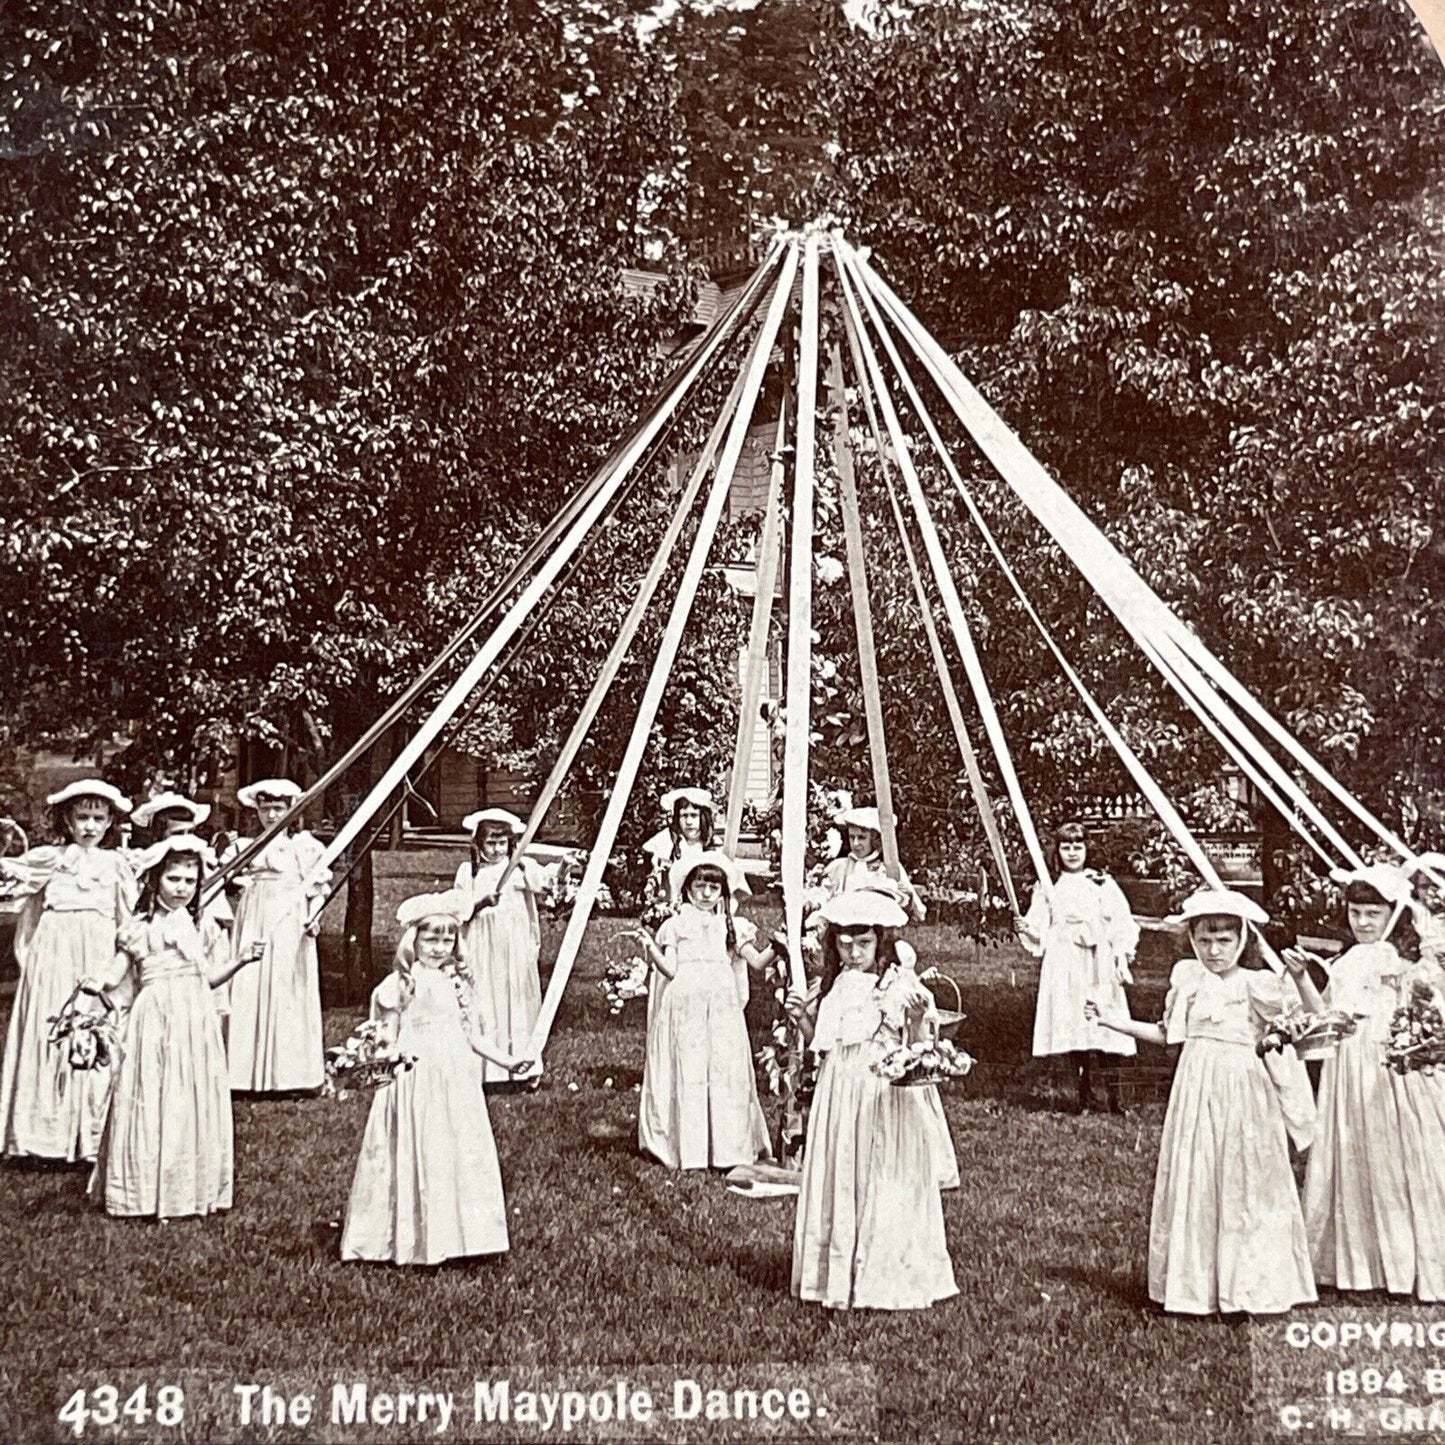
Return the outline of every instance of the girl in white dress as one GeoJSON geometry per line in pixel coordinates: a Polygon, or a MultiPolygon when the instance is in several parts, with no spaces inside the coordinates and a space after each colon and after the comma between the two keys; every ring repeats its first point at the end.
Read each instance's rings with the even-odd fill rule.
{"type": "MultiPolygon", "coordinates": [[[[471,901],[461,938],[462,957],[473,981],[475,1004],[482,1033],[502,1049],[514,1052],[529,1045],[542,1003],[539,967],[541,932],[537,898],[546,888],[545,872],[525,855],[512,871],[503,897],[496,892],[517,840],[526,828],[521,819],[503,808],[488,808],[469,815],[462,825],[473,838],[470,860],[459,865],[453,886],[471,901]]],[[[501,1082],[511,1077],[506,1070],[490,1063],[483,1066],[486,1082],[501,1082]]]]}
{"type": "MultiPolygon", "coordinates": [[[[642,851],[648,863],[648,875],[644,885],[642,924],[654,931],[676,910],[679,900],[674,895],[670,877],[674,864],[698,860],[711,849],[714,835],[716,810],[710,794],[704,789],[688,786],[670,790],[661,796],[660,805],[669,825],[643,842],[642,851]]],[[[648,977],[647,1019],[650,1024],[667,981],[663,973],[654,967],[648,977]]]]}
{"type": "MultiPolygon", "coordinates": [[[[1276,1072],[1256,1051],[1268,1022],[1297,1000],[1277,974],[1240,966],[1250,942],[1249,926],[1268,922],[1263,908],[1234,891],[1205,889],[1189,898],[1175,921],[1186,925],[1194,955],[1174,965],[1161,1025],[1121,1019],[1090,1001],[1082,1008],[1090,1024],[1158,1044],[1182,1044],[1161,1137],[1149,1233],[1148,1282],[1149,1297],[1171,1312],[1199,1315],[1217,1313],[1275,1314],[1317,1299],[1304,1222],[1290,1161],[1283,1069],[1276,1072]]],[[[1307,1009],[1319,1013],[1324,1005],[1300,962],[1287,964],[1307,1009]]]]}
{"type": "MultiPolygon", "coordinates": [[[[149,831],[152,844],[180,834],[193,834],[210,817],[211,805],[196,802],[176,792],[164,792],[135,807],[131,817],[133,824],[149,831]]],[[[203,905],[203,915],[229,932],[234,923],[234,915],[223,889],[203,905]]],[[[224,994],[219,994],[217,999],[224,1004],[224,994]]]]}
{"type": "MultiPolygon", "coordinates": [[[[1318,1138],[1310,1154],[1304,1189],[1305,1217],[1316,1278],[1343,1290],[1383,1290],[1428,1301],[1445,1300],[1445,1077],[1438,1070],[1398,1073],[1382,1065],[1390,1021],[1397,1007],[1409,1001],[1416,980],[1430,987],[1438,1005],[1445,1006],[1438,968],[1418,961],[1419,943],[1411,915],[1409,881],[1389,864],[1331,875],[1343,884],[1348,926],[1356,942],[1329,965],[1325,1002],[1357,1017],[1357,1028],[1325,1062],[1320,1076],[1318,1138]]],[[[1300,949],[1285,955],[1302,964],[1322,962],[1300,949]]]]}
{"type": "MultiPolygon", "coordinates": [[[[234,936],[238,953],[246,954],[257,941],[267,945],[259,963],[236,977],[229,990],[228,1061],[233,1091],[274,1092],[318,1090],[324,1081],[323,1035],[316,930],[309,916],[313,901],[324,893],[331,874],[318,867],[326,851],[318,839],[304,829],[274,838],[234,881],[241,893],[235,908],[234,936]]],[[[303,791],[287,779],[270,779],[238,789],[238,802],[256,811],[262,831],[277,823],[303,791]]],[[[222,863],[241,852],[251,840],[238,837],[222,857],[222,863]]]]}
{"type": "Polygon", "coordinates": [[[668,881],[671,868],[676,862],[694,859],[711,850],[714,842],[716,810],[710,794],[702,788],[681,787],[662,794],[661,807],[668,820],[668,826],[645,841],[641,848],[649,863],[649,879],[659,894],[675,905],[668,881]]]}
{"type": "MultiPolygon", "coordinates": [[[[1087,846],[1085,830],[1079,823],[1066,823],[1057,830],[1055,857],[1060,872],[1051,889],[1036,885],[1027,915],[1015,921],[1019,941],[1028,952],[1042,957],[1032,1048],[1034,1057],[1068,1055],[1076,1076],[1078,1108],[1084,1111],[1092,1102],[1092,1067],[1100,1052],[1131,1057],[1137,1052],[1133,1038],[1121,1033],[1102,1035],[1084,1020],[1084,1003],[1092,1000],[1105,1016],[1127,1020],[1129,1008],[1124,985],[1133,982],[1131,965],[1140,934],[1122,890],[1108,873],[1086,868],[1087,846]]],[[[1117,1086],[1111,1072],[1104,1077],[1110,1111],[1118,1111],[1117,1086]]]]}
{"type": "Polygon", "coordinates": [[[837,815],[835,822],[845,830],[844,851],[824,869],[822,886],[830,896],[854,889],[880,886],[896,891],[911,920],[918,924],[926,920],[926,905],[900,864],[898,880],[890,879],[883,864],[881,815],[876,807],[849,808],[837,815]]]}
{"type": "Polygon", "coordinates": [[[130,977],[135,997],[128,1014],[90,1192],[113,1215],[169,1218],[210,1213],[231,1207],[233,1188],[233,1123],[229,1081],[219,1016],[210,995],[247,964],[259,960],[266,945],[254,942],[245,955],[232,959],[225,933],[199,910],[198,896],[204,867],[215,862],[208,847],[193,835],[179,834],[151,846],[140,856],[141,894],[135,918],[120,928],[116,968],[87,987],[112,990],[130,977]]]}
{"type": "Polygon", "coordinates": [[[893,933],[908,921],[901,906],[880,892],[860,890],[840,894],[824,905],[824,970],[817,1000],[789,993],[787,1008],[822,1061],[810,1115],[795,1221],[791,1288],[793,1296],[832,1308],[921,1309],[958,1293],[948,1252],[937,1167],[933,1113],[922,1096],[936,1096],[936,1089],[894,1087],[870,1067],[895,1045],[920,1040],[932,1026],[933,1000],[911,969],[897,964],[893,933]]]}
{"type": "Polygon", "coordinates": [[[773,949],[755,949],[756,927],[733,914],[731,896],[737,885],[737,866],[721,852],[674,863],[673,889],[682,902],[653,938],[644,928],[636,931],[655,968],[668,979],[648,1026],[646,1058],[639,1109],[639,1146],[672,1169],[730,1168],[770,1156],[771,1150],[757,1091],[752,1051],[744,1017],[748,968],[765,968],[773,959],[773,949]]]}
{"type": "Polygon", "coordinates": [[[512,1073],[532,1067],[480,1035],[460,970],[459,937],[469,900],[456,892],[409,898],[397,911],[404,930],[392,972],[372,994],[371,1017],[382,1023],[385,1039],[416,1063],[375,1092],[346,1208],[341,1258],[429,1265],[451,1258],[504,1253],[509,1249],[506,1208],[499,1162],[476,1056],[512,1073]]]}
{"type": "Polygon", "coordinates": [[[4,1154],[71,1161],[95,1159],[111,1080],[111,1070],[71,1071],[64,1050],[49,1043],[50,1024],[82,979],[111,969],[115,959],[117,930],[136,900],[136,883],[128,860],[120,850],[101,846],[116,821],[131,805],[114,787],[95,778],[75,782],[47,798],[59,835],[69,840],[58,846],[39,846],[14,859],[0,859],[0,873],[31,892],[17,921],[13,949],[21,972],[10,1016],[0,1086],[0,1129],[4,1154]]]}

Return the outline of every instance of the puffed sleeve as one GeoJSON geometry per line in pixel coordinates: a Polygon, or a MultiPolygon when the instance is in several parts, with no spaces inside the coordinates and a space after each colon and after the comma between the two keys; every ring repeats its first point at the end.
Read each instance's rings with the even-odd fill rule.
{"type": "Polygon", "coordinates": [[[326,853],[325,845],[311,833],[304,830],[293,835],[297,859],[308,893],[313,894],[324,892],[331,882],[332,874],[330,868],[320,868],[326,853]]]}
{"type": "Polygon", "coordinates": [[[1268,970],[1244,969],[1244,973],[1251,1010],[1256,1020],[1266,1025],[1288,1008],[1300,1005],[1299,995],[1292,982],[1268,970]]]}
{"type": "Polygon", "coordinates": [[[1106,875],[1102,886],[1104,914],[1108,938],[1121,981],[1133,982],[1130,967],[1139,943],[1140,931],[1134,919],[1128,899],[1114,878],[1106,875]]]}
{"type": "Polygon", "coordinates": [[[842,994],[835,981],[834,986],[826,996],[822,996],[818,1002],[813,1032],[809,1047],[814,1054],[819,1055],[826,1053],[836,1045],[839,1034],[839,1025],[844,1005],[842,994]]]}
{"type": "Polygon", "coordinates": [[[139,900],[140,892],[139,882],[128,858],[117,850],[114,863],[117,911],[117,920],[123,919],[133,912],[139,900]]]}
{"type": "Polygon", "coordinates": [[[751,920],[740,917],[734,917],[734,932],[736,941],[739,946],[755,947],[758,934],[758,928],[751,920]]]}
{"type": "Polygon", "coordinates": [[[1043,885],[1039,883],[1034,886],[1029,907],[1024,920],[1038,942],[1020,935],[1019,941],[1027,951],[1035,956],[1043,954],[1051,924],[1051,911],[1048,894],[1043,885]]]}
{"type": "Polygon", "coordinates": [[[666,918],[659,927],[656,933],[655,938],[657,945],[664,950],[670,947],[675,947],[679,941],[679,932],[678,915],[674,914],[666,918]]]}
{"type": "Polygon", "coordinates": [[[30,849],[14,858],[4,859],[4,872],[12,884],[12,891],[16,893],[34,893],[43,890],[52,875],[60,866],[65,850],[62,846],[42,845],[30,849]]]}
{"type": "Polygon", "coordinates": [[[844,889],[848,875],[848,859],[844,857],[833,860],[823,870],[821,885],[829,896],[834,896],[844,889]]]}
{"type": "Polygon", "coordinates": [[[393,972],[388,974],[372,992],[370,1004],[370,1019],[374,1021],[383,1020],[386,1016],[398,1013],[401,1005],[401,981],[399,975],[393,972]]]}
{"type": "Polygon", "coordinates": [[[1166,1044],[1182,1044],[1186,1037],[1189,1012],[1203,973],[1203,967],[1195,958],[1179,960],[1173,968],[1165,1001],[1162,1022],[1166,1044]]]}
{"type": "Polygon", "coordinates": [[[547,869],[539,861],[524,855],[516,872],[521,878],[526,889],[533,894],[546,892],[548,885],[547,869]]]}
{"type": "Polygon", "coordinates": [[[146,924],[141,919],[129,918],[119,925],[116,935],[116,949],[135,959],[144,958],[146,951],[146,924]]]}

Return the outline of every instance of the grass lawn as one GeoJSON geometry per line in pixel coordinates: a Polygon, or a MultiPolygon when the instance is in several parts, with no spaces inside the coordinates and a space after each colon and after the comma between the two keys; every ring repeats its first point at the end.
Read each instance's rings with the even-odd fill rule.
{"type": "MultiPolygon", "coordinates": [[[[610,1018],[597,987],[609,919],[595,926],[560,1015],[541,1091],[493,1096],[491,1106],[512,1212],[512,1252],[502,1260],[412,1270],[339,1263],[337,1228],[369,1099],[237,1100],[237,1207],[209,1221],[111,1221],[84,1200],[84,1171],[13,1166],[0,1171],[0,1219],[7,1244],[7,1340],[0,1367],[0,1440],[55,1439],[53,1413],[70,1388],[129,1365],[160,1381],[183,1367],[248,1381],[301,1372],[321,1380],[405,1373],[606,1368],[799,1365],[872,1367],[878,1384],[876,1430],[881,1440],[1204,1441],[1251,1439],[1249,1324],[1167,1318],[1145,1300],[1145,1233],[1166,1076],[1161,1050],[1128,1067],[1134,1105],[1125,1117],[1062,1114],[1063,1079],[1027,1055],[1036,967],[1012,949],[979,953],[947,927],[914,930],[921,956],[958,977],[969,1017],[960,1035],[980,1066],[946,1104],[963,1171],[962,1187],[944,1198],[960,1298],[918,1314],[835,1314],[788,1298],[793,1201],[752,1201],[729,1194],[717,1176],[670,1173],[637,1155],[633,1125],[643,1056],[642,1006],[610,1018]]],[[[1149,949],[1134,993],[1136,1014],[1158,1013],[1169,958],[1149,949]]],[[[361,1009],[328,1010],[328,1039],[345,1035],[361,1009]]],[[[745,1427],[712,1427],[689,1438],[752,1438],[745,1427]]],[[[185,1435],[153,1438],[210,1439],[200,1421],[185,1435]]],[[[303,1430],[247,1438],[311,1439],[303,1430]]],[[[448,1438],[490,1438],[458,1425],[448,1438]]],[[[422,1438],[396,1428],[374,1438],[422,1438]]],[[[758,1026],[771,1000],[754,1000],[758,1026]]]]}

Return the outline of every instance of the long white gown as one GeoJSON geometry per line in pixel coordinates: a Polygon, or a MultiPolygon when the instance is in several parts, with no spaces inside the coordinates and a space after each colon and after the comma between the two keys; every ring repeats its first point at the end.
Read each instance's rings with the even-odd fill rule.
{"type": "Polygon", "coordinates": [[[392,1027],[399,1052],[416,1056],[416,1064],[374,1094],[347,1203],[341,1248],[342,1259],[431,1265],[450,1258],[503,1253],[510,1247],[500,1166],[477,1059],[468,1040],[468,1021],[449,976],[419,963],[413,973],[415,992],[407,1007],[401,1008],[400,978],[392,973],[373,993],[371,1015],[392,1027]]]}
{"type": "Polygon", "coordinates": [[[1130,1057],[1137,1053],[1135,1040],[1128,1035],[1097,1027],[1086,1017],[1085,1002],[1094,1001],[1105,1018],[1125,1020],[1130,1012],[1123,984],[1133,981],[1129,967],[1140,936],[1124,893],[1109,875],[1088,869],[1063,873],[1047,892],[1036,885],[1025,920],[1040,942],[1023,941],[1029,951],[1042,956],[1032,1049],[1034,1057],[1098,1050],[1130,1057]]]}
{"type": "MultiPolygon", "coordinates": [[[[226,1035],[231,1086],[234,1091],[277,1092],[320,1089],[325,1077],[317,940],[305,930],[312,898],[326,886],[327,876],[311,873],[326,851],[318,839],[304,831],[274,839],[237,880],[241,888],[233,932],[235,951],[242,955],[258,940],[268,945],[261,961],[246,966],[231,980],[225,1000],[230,1016],[226,1035]]],[[[238,839],[222,860],[240,851],[249,840],[238,839]]]]}
{"type": "Polygon", "coordinates": [[[1275,1314],[1316,1299],[1303,1215],[1289,1157],[1286,1111],[1275,1076],[1255,1050],[1267,1024],[1290,1001],[1279,976],[1237,968],[1221,977],[1193,958],[1175,964],[1165,1005],[1164,1026],[1167,1043],[1183,1045],[1173,1081],[1161,1139],[1151,1215],[1148,1262],[1148,1295],[1168,1311],[1189,1314],[1230,1313],[1275,1314]]]}
{"type": "Polygon", "coordinates": [[[1324,996],[1329,1005],[1360,1016],[1356,1030],[1325,1063],[1320,1077],[1318,1137],[1309,1157],[1303,1204],[1317,1280],[1348,1290],[1384,1290],[1429,1301],[1445,1300],[1445,1076],[1438,1071],[1397,1073],[1381,1064],[1392,1017],[1416,979],[1429,983],[1443,1007],[1439,973],[1430,965],[1411,965],[1388,943],[1353,946],[1335,960],[1324,996]]]}
{"type": "Polygon", "coordinates": [[[900,1022],[889,1018],[877,975],[844,969],[820,1005],[811,1047],[823,1057],[810,1115],[795,1220],[791,1290],[795,1297],[834,1308],[922,1309],[958,1293],[947,1246],[937,1169],[935,1124],[926,1096],[936,1097],[936,1089],[896,1087],[872,1072],[872,1064],[905,1037],[900,1022]]]}
{"type": "Polygon", "coordinates": [[[72,845],[36,847],[14,861],[26,871],[31,891],[18,920],[13,947],[20,975],[9,1021],[0,1086],[0,1124],[4,1154],[72,1161],[95,1159],[111,1082],[111,1069],[70,1070],[64,1049],[49,1043],[50,1018],[57,1015],[83,977],[109,975],[115,962],[117,931],[136,901],[136,882],[124,855],[118,850],[72,845]]]}
{"type": "Polygon", "coordinates": [[[214,922],[203,916],[199,928],[185,909],[178,909],[123,926],[118,946],[131,957],[138,990],[129,1011],[90,1191],[110,1214],[167,1218],[208,1214],[232,1206],[234,1162],[232,1103],[220,1017],[214,1005],[209,973],[228,953],[227,939],[214,922]]]}
{"type": "MultiPolygon", "coordinates": [[[[539,967],[541,932],[536,898],[545,886],[541,868],[525,857],[513,872],[504,894],[495,905],[484,909],[463,927],[461,945],[464,960],[474,982],[474,1005],[482,1033],[508,1053],[520,1056],[529,1046],[542,1003],[539,967]]],[[[484,864],[474,877],[470,861],[460,864],[453,887],[474,902],[494,892],[508,863],[484,864]]],[[[505,1082],[512,1076],[506,1070],[486,1061],[483,1070],[486,1082],[505,1082]]]]}
{"type": "MultiPolygon", "coordinates": [[[[739,973],[746,974],[742,959],[728,956],[725,917],[685,903],[657,931],[658,946],[675,949],[676,975],[662,992],[648,1027],[647,1048],[639,1110],[639,1146],[672,1169],[728,1168],[771,1155],[766,1123],[758,1097],[751,1047],[745,1021],[739,973]]],[[[745,919],[733,920],[737,941],[750,944],[756,928],[745,919]]]]}

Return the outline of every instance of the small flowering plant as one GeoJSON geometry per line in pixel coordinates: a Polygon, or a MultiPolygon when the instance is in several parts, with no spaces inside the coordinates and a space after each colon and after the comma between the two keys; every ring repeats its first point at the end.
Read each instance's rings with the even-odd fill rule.
{"type": "Polygon", "coordinates": [[[65,1049],[67,1066],[73,1071],[84,1072],[112,1067],[118,1057],[118,1045],[114,1023],[115,1007],[102,992],[82,984],[76,987],[57,1014],[48,1018],[50,1044],[65,1049]]]}
{"type": "Polygon", "coordinates": [[[1445,1068],[1445,1016],[1431,987],[1421,979],[1412,983],[1410,997],[1394,1012],[1389,1026],[1384,1061],[1385,1067],[1399,1074],[1417,1071],[1432,1075],[1437,1068],[1445,1068]]]}
{"type": "Polygon", "coordinates": [[[1292,1046],[1301,1058],[1319,1058],[1335,1052],[1341,1040],[1354,1034],[1357,1028],[1358,1018],[1335,1008],[1315,1015],[1297,1006],[1285,1010],[1272,1020],[1257,1045],[1257,1053],[1262,1058],[1271,1052],[1281,1051],[1287,1046],[1292,1046]]]}
{"type": "Polygon", "coordinates": [[[930,1037],[911,1044],[903,1044],[891,1049],[871,1065],[872,1072],[897,1087],[919,1087],[952,1082],[967,1076],[974,1064],[973,1058],[945,1039],[930,1037]]]}
{"type": "Polygon", "coordinates": [[[361,1023],[344,1044],[326,1050],[325,1063],[326,1077],[325,1092],[342,1099],[352,1091],[380,1088],[390,1084],[401,1074],[415,1066],[417,1056],[401,1054],[388,1043],[381,1023],[373,1020],[361,1023]]]}

